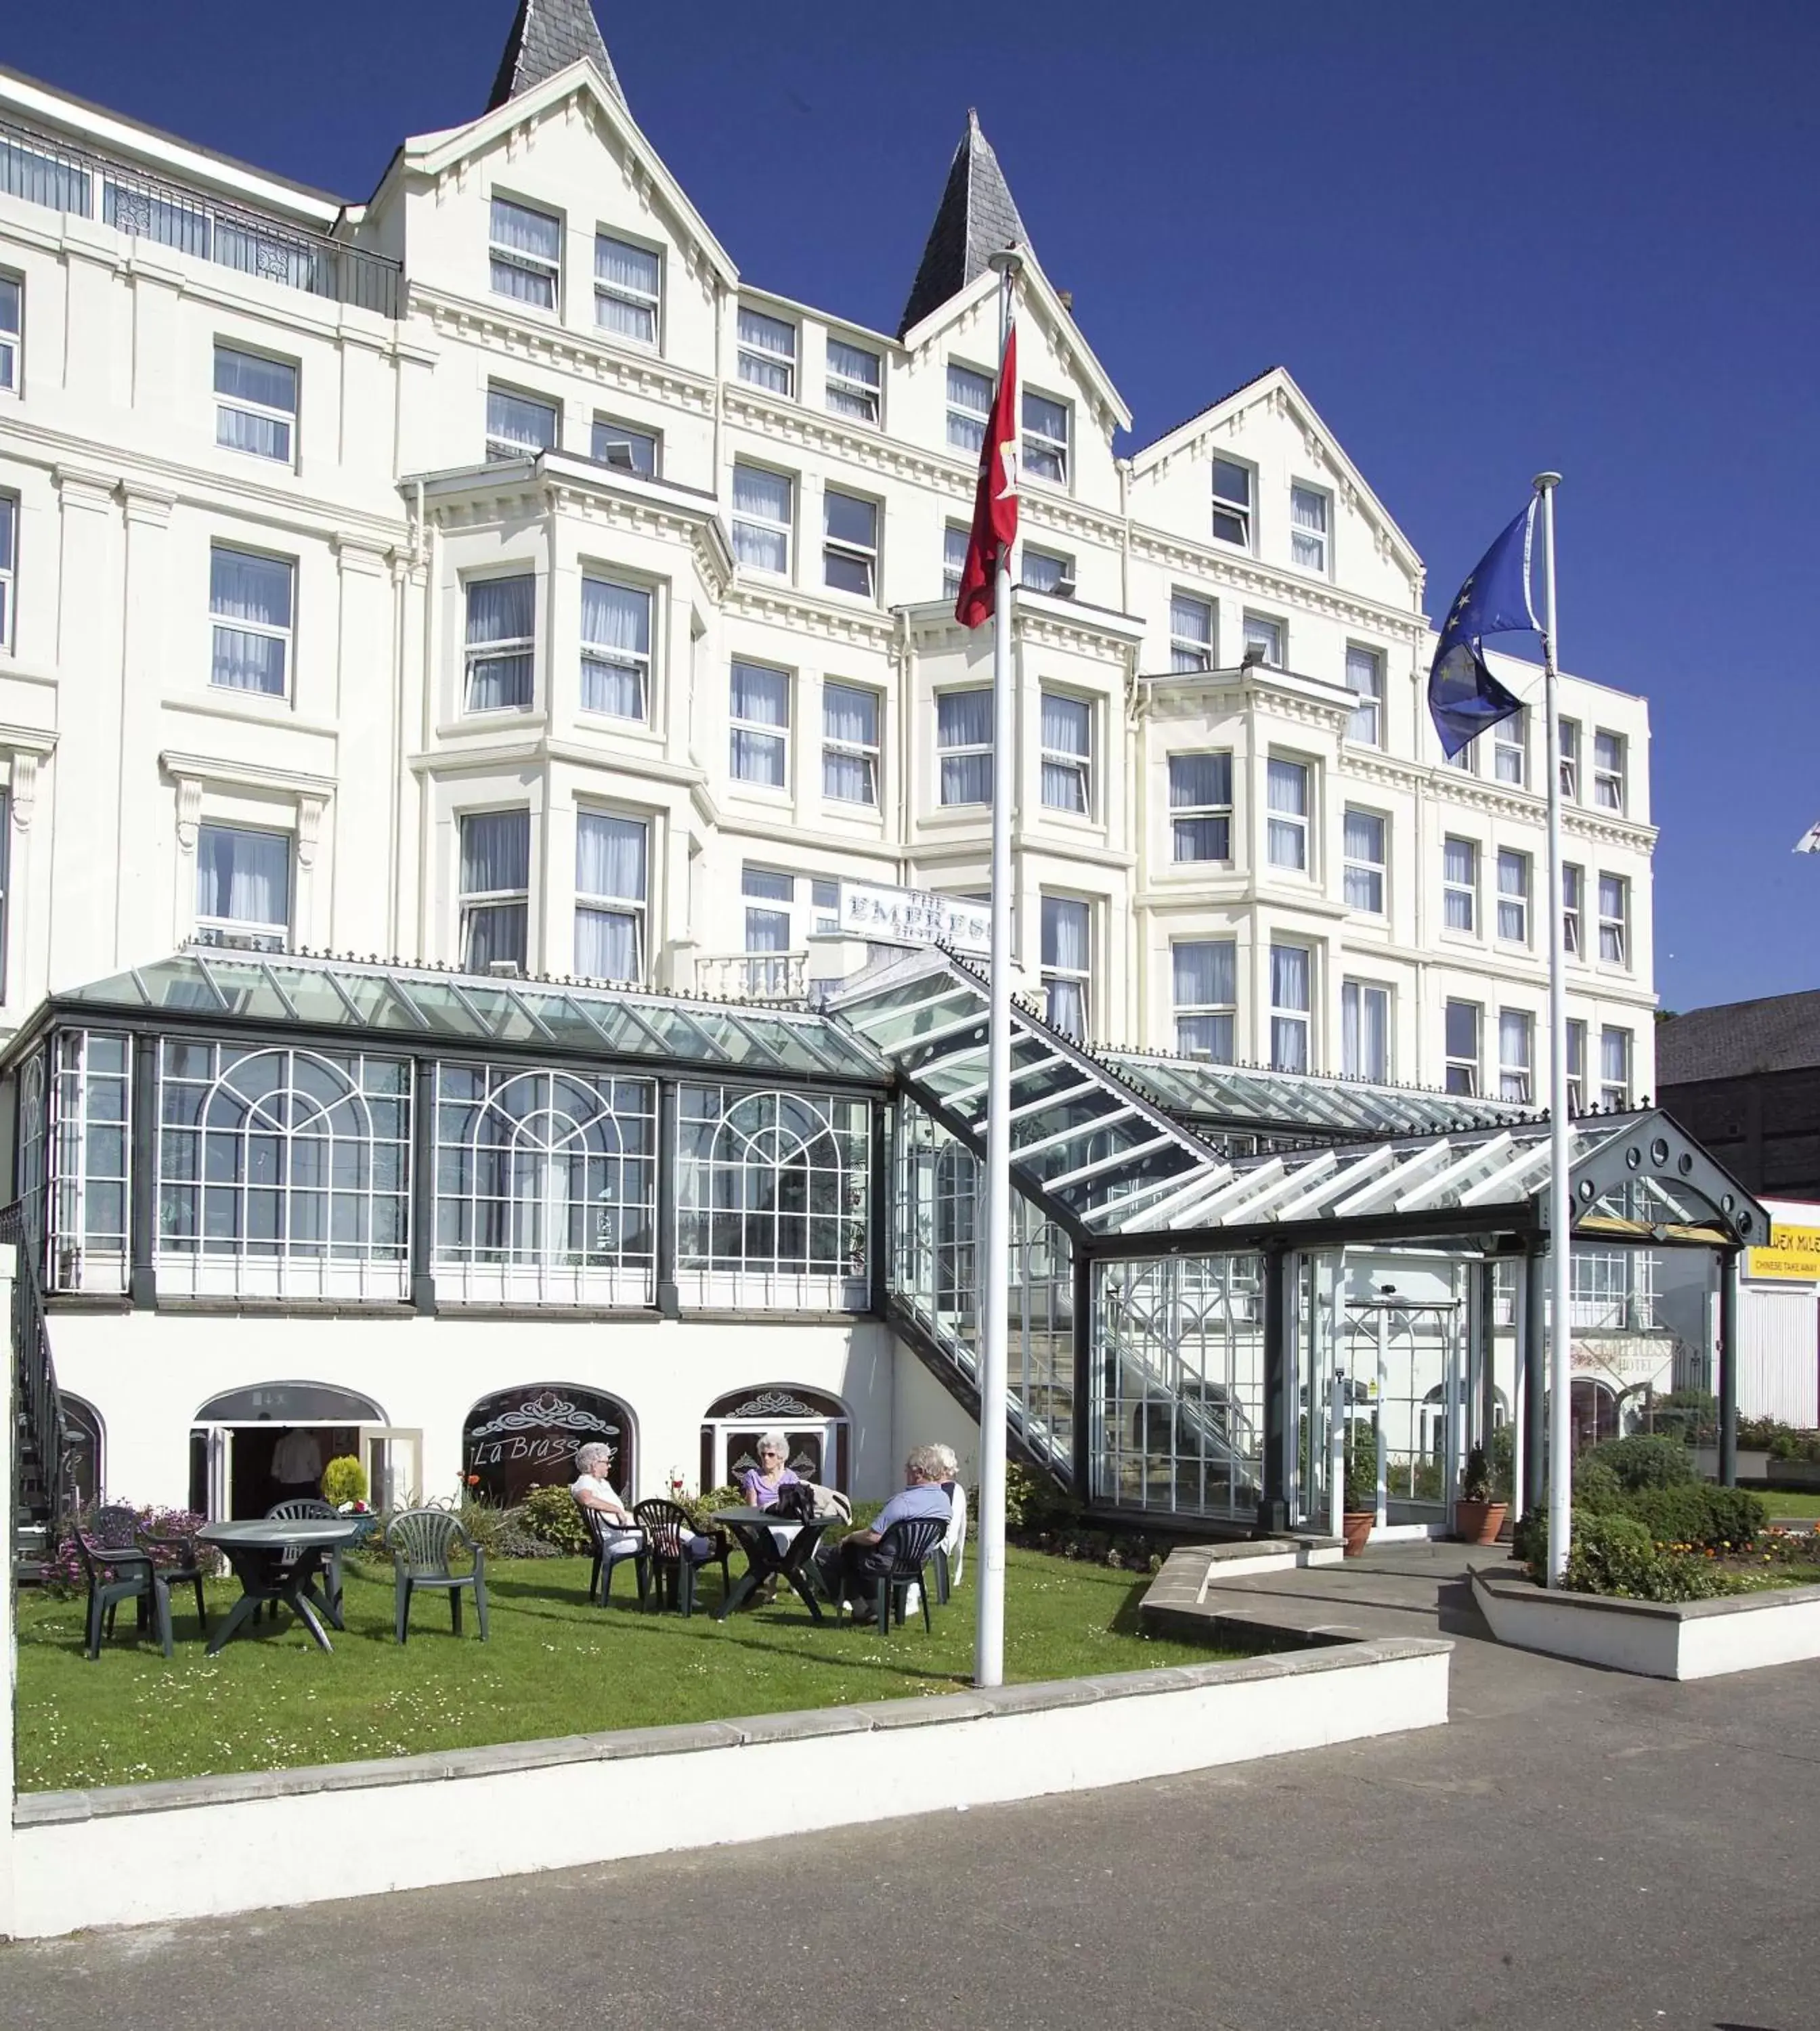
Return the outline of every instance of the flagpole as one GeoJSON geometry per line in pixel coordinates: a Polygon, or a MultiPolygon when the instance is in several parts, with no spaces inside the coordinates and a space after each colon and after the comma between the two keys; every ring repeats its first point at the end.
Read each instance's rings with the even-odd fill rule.
{"type": "MultiPolygon", "coordinates": [[[[979,1362],[979,1485],[975,1683],[986,1688],[1003,1683],[1005,1561],[1006,1432],[1010,1236],[1010,1015],[1012,987],[1012,885],[1010,829],[1016,752],[1011,655],[1011,546],[1000,545],[994,585],[993,800],[991,823],[990,1008],[986,1096],[987,1143],[985,1218],[976,1265],[981,1321],[979,1362]]],[[[1014,251],[992,255],[990,264],[1000,275],[1000,351],[1002,361],[1012,326],[1015,282],[1022,263],[1014,251]]]]}
{"type": "Polygon", "coordinates": [[[1554,495],[1561,475],[1545,471],[1532,483],[1541,499],[1543,525],[1544,623],[1541,635],[1544,659],[1547,799],[1550,1064],[1550,1276],[1548,1446],[1548,1576],[1550,1586],[1561,1586],[1570,1547],[1572,1515],[1571,1399],[1571,1228],[1565,937],[1554,533],[1554,495]]]}

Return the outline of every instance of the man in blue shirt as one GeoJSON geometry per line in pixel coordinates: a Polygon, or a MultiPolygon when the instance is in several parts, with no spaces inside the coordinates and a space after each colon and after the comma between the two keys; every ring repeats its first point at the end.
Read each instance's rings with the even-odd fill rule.
{"type": "Polygon", "coordinates": [[[824,1542],[816,1548],[815,1560],[825,1589],[837,1601],[852,1600],[856,1619],[863,1619],[871,1613],[870,1598],[877,1582],[876,1548],[884,1533],[898,1521],[923,1517],[948,1522],[951,1514],[950,1498],[942,1485],[945,1465],[935,1448],[922,1445],[912,1450],[906,1461],[904,1489],[886,1502],[873,1526],[853,1531],[834,1543],[824,1542]]]}

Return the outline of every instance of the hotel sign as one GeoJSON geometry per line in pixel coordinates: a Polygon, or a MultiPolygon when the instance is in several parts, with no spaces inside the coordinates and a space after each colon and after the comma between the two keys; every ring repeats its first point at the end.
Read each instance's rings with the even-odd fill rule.
{"type": "Polygon", "coordinates": [[[1751,1278],[1820,1282],[1820,1228],[1788,1224],[1777,1219],[1773,1224],[1769,1247],[1747,1250],[1745,1274],[1751,1278]]]}
{"type": "Polygon", "coordinates": [[[960,952],[988,954],[990,948],[990,905],[920,890],[844,880],[840,885],[839,929],[841,934],[879,944],[919,946],[940,943],[960,952]]]}

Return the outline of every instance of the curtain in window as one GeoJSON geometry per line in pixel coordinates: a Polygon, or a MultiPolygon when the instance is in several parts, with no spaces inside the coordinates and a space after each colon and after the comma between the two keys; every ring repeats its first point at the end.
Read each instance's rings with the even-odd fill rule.
{"type": "Polygon", "coordinates": [[[993,792],[993,759],[990,750],[994,711],[990,691],[983,689],[940,694],[937,700],[938,751],[969,749],[983,751],[970,753],[942,752],[940,756],[941,802],[945,805],[990,803],[993,792]]]}
{"type": "MultiPolygon", "coordinates": [[[[218,622],[213,632],[211,682],[218,686],[282,696],[285,688],[286,643],[283,637],[218,624],[224,620],[251,622],[261,628],[289,630],[292,623],[293,571],[290,564],[217,546],[211,551],[211,609],[218,622]]],[[[0,542],[0,565],[6,561],[6,546],[0,542]]]]}
{"type": "Polygon", "coordinates": [[[877,355],[831,337],[826,347],[829,375],[839,379],[826,390],[828,405],[832,411],[874,422],[878,419],[881,364],[877,355]]]}
{"type": "Polygon", "coordinates": [[[522,810],[467,814],[460,820],[461,890],[464,896],[527,889],[529,878],[529,812],[522,810]]]}
{"type": "Polygon", "coordinates": [[[1602,875],[1598,878],[1598,904],[1600,919],[1600,959],[1606,962],[1620,963],[1624,960],[1625,893],[1623,878],[1602,875]]]}
{"type": "Polygon", "coordinates": [[[1231,755],[1225,753],[1176,755],[1169,758],[1169,799],[1172,807],[1178,809],[1229,807],[1231,801],[1231,755]]]}
{"type": "Polygon", "coordinates": [[[735,464],[733,500],[734,549],[738,562],[781,573],[788,569],[789,527],[791,517],[791,483],[786,478],[745,465],[735,464]]]}
{"type": "Polygon", "coordinates": [[[214,391],[225,399],[247,401],[293,414],[296,405],[296,369],[293,366],[240,352],[218,345],[214,351],[214,391]]]}
{"type": "Polygon", "coordinates": [[[1342,989],[1342,1068],[1347,1075],[1382,1082],[1388,1077],[1388,1034],[1389,997],[1386,992],[1348,982],[1342,989]]]}
{"type": "Polygon", "coordinates": [[[1520,1011],[1502,1010],[1499,1015],[1500,1066],[1507,1071],[1520,1071],[1525,1075],[1521,1091],[1506,1094],[1506,1097],[1527,1098],[1527,1074],[1530,1068],[1531,1027],[1528,1014],[1520,1011]]]}
{"type": "Polygon", "coordinates": [[[1601,1032],[1601,1072],[1602,1083],[1611,1086],[1628,1086],[1629,1064],[1629,1034],[1623,1030],[1607,1028],[1601,1032]]]}
{"type": "Polygon", "coordinates": [[[494,256],[490,263],[490,286],[497,293],[547,308],[554,307],[554,280],[546,270],[560,266],[561,229],[560,220],[495,197],[491,204],[490,237],[495,249],[519,255],[543,266],[534,267],[494,256]]]}
{"type": "Polygon", "coordinates": [[[1270,818],[1267,827],[1268,857],[1272,865],[1305,870],[1307,864],[1306,818],[1308,798],[1307,772],[1303,765],[1272,758],[1267,766],[1267,795],[1270,811],[1284,814],[1282,818],[1270,818]]]}
{"type": "Polygon", "coordinates": [[[210,218],[199,206],[123,185],[110,178],[104,181],[103,192],[103,221],[124,233],[146,237],[203,259],[209,258],[211,246],[210,218]]]}
{"type": "Polygon", "coordinates": [[[1088,969],[1091,915],[1088,904],[1070,899],[1046,896],[1042,903],[1042,962],[1044,966],[1084,974],[1088,969]]]}
{"type": "Polygon", "coordinates": [[[1084,1038],[1086,1030],[1086,1006],[1085,983],[1076,979],[1052,978],[1046,982],[1046,1016],[1051,1027],[1078,1042],[1084,1038]]]}
{"type": "Polygon", "coordinates": [[[1274,620],[1248,615],[1244,621],[1244,638],[1247,649],[1260,651],[1263,662],[1270,667],[1280,667],[1282,661],[1282,633],[1280,624],[1274,620]]]}
{"type": "Polygon", "coordinates": [[[1274,1009],[1307,1013],[1309,1008],[1310,980],[1310,955],[1306,948],[1291,945],[1272,945],[1271,949],[1272,1004],[1274,1009]]]}
{"type": "Polygon", "coordinates": [[[1443,857],[1445,897],[1445,922],[1447,928],[1470,931],[1474,929],[1474,893],[1476,884],[1476,855],[1471,842],[1449,837],[1444,840],[1443,857]]]}
{"type": "Polygon", "coordinates": [[[581,812],[577,819],[576,892],[582,896],[643,902],[647,896],[647,828],[644,822],[595,812],[581,812]]]}
{"type": "Polygon", "coordinates": [[[766,726],[785,729],[789,726],[789,679],[785,673],[737,661],[731,666],[730,713],[735,724],[732,730],[732,771],[736,778],[782,788],[786,784],[786,745],[781,732],[774,734],[753,730],[766,726]]]}
{"type": "Polygon", "coordinates": [[[1174,1004],[1179,1008],[1236,1004],[1236,944],[1232,941],[1177,942],[1172,948],[1174,1004]]]}
{"type": "Polygon", "coordinates": [[[86,218],[91,214],[90,179],[88,173],[18,143],[0,140],[0,191],[53,210],[74,213],[86,218]]]}
{"type": "Polygon", "coordinates": [[[199,831],[197,844],[198,917],[261,927],[288,927],[290,841],[287,836],[203,824],[199,831]]]}
{"type": "Polygon", "coordinates": [[[1212,613],[1209,603],[1192,598],[1178,597],[1171,599],[1171,634],[1182,642],[1195,643],[1205,649],[1210,649],[1212,639],[1212,613]]]}
{"type": "Polygon", "coordinates": [[[640,934],[642,919],[636,912],[610,911],[579,905],[576,911],[575,963],[576,973],[587,978],[631,982],[642,982],[644,976],[640,934]]]}
{"type": "Polygon", "coordinates": [[[487,399],[487,433],[488,438],[498,443],[520,446],[530,455],[554,446],[558,442],[558,413],[554,407],[502,390],[490,389],[487,399]]]}
{"type": "Polygon", "coordinates": [[[580,702],[584,709],[637,720],[646,717],[645,669],[650,651],[651,598],[649,591],[584,577],[582,589],[581,635],[583,645],[580,702]]]}
{"type": "Polygon", "coordinates": [[[1319,569],[1325,566],[1327,516],[1326,498],[1303,488],[1292,488],[1292,561],[1303,567],[1319,569]]]}
{"type": "Polygon", "coordinates": [[[790,917],[786,911],[748,907],[745,911],[745,950],[750,953],[782,953],[790,949],[790,917]]]}
{"type": "Polygon", "coordinates": [[[1046,753],[1042,764],[1042,799],[1046,807],[1083,813],[1090,807],[1085,766],[1049,759],[1049,753],[1079,757],[1084,766],[1091,752],[1091,709],[1084,702],[1043,692],[1041,701],[1042,741],[1046,753]]]}
{"type": "Polygon", "coordinates": [[[1370,814],[1348,808],[1344,817],[1344,841],[1345,859],[1373,864],[1382,863],[1382,820],[1370,814]]]}
{"type": "Polygon", "coordinates": [[[466,587],[468,665],[468,709],[479,710],[528,706],[533,695],[533,655],[528,648],[512,654],[484,653],[494,643],[529,642],[535,632],[535,579],[528,576],[470,581],[466,587]]]}
{"type": "Polygon", "coordinates": [[[878,744],[877,695],[870,691],[827,682],[823,688],[824,741],[840,745],[825,747],[823,758],[824,795],[840,800],[871,804],[876,801],[874,754],[849,751],[856,748],[875,751],[878,744]]]}
{"type": "Polygon", "coordinates": [[[625,291],[639,298],[656,299],[659,293],[659,261],[656,253],[599,234],[595,244],[595,278],[602,291],[596,296],[597,323],[602,327],[649,344],[655,342],[655,310],[653,302],[629,300],[610,292],[625,291]]]}
{"type": "Polygon", "coordinates": [[[791,391],[796,336],[793,325],[742,307],[739,313],[738,337],[744,355],[740,362],[740,378],[752,384],[786,395],[791,391]]]}

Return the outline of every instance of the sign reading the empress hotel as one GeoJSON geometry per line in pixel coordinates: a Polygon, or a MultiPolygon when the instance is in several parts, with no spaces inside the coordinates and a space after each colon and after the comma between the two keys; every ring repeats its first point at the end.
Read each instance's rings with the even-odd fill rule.
{"type": "MultiPolygon", "coordinates": [[[[92,1343],[122,1423],[151,1403],[149,1303],[291,1301],[311,1222],[359,1243],[306,1295],[435,1317],[445,1387],[468,1403],[565,1375],[502,1373],[469,1305],[658,1306],[791,1302],[820,1318],[758,1359],[703,1327],[700,1367],[673,1404],[615,1402],[652,1474],[694,1459],[706,1402],[788,1380],[852,1410],[856,1473],[891,1455],[889,1374],[858,1382],[851,1306],[884,1274],[857,1203],[880,1185],[860,1068],[823,1044],[713,1053],[640,1017],[695,1083],[519,1091],[487,1059],[513,982],[587,982],[572,1019],[602,1033],[662,1002],[763,1004],[781,1038],[893,945],[983,949],[991,798],[1013,799],[1013,927],[1023,1002],[1064,1040],[1523,1105],[1544,1090],[1546,910],[1567,913],[1572,1086],[1581,1108],[1631,1105],[1653,1079],[1648,717],[1641,699],[1565,678],[1566,893],[1546,895],[1538,727],[1520,717],[1445,765],[1422,704],[1431,645],[1421,558],[1285,367],[1210,360],[1217,399],[1162,434],[1132,417],[1091,340],[1095,310],[1054,290],[976,117],[966,121],[894,331],[776,296],[723,244],[640,125],[584,0],[523,0],[485,109],[398,145],[376,190],[338,200],[0,73],[0,768],[5,784],[0,1026],[22,1039],[37,1010],[195,948],[177,1004],[200,1023],[243,1016],[272,1054],[296,1023],[331,1018],[343,1033],[330,1066],[244,1068],[219,1038],[115,1036],[103,1022],[31,1060],[53,1174],[47,1273],[136,1301],[92,1343]],[[993,252],[1020,248],[1022,536],[1014,566],[1015,741],[991,743],[989,646],[952,612],[998,345],[993,252]],[[786,1146],[818,1179],[800,1235],[776,1210],[763,1262],[716,1223],[786,1146]],[[492,1183],[479,1154],[508,1118],[568,1167],[535,1206],[492,1183]],[[313,1193],[289,1142],[306,1090],[348,1164],[344,1196],[313,1193]],[[692,1150],[700,1209],[650,1217],[651,1166],[692,1150]],[[412,988],[275,961],[326,952],[416,968],[412,988]],[[748,1072],[789,1062],[819,1087],[755,1105],[748,1072]],[[436,1162],[438,1190],[413,1202],[405,1172],[436,1162]]],[[[224,1337],[181,1393],[206,1463],[212,1393],[326,1369],[321,1340],[296,1341],[247,1377],[224,1337]]],[[[179,1493],[187,1422],[110,1481],[144,1498],[179,1493]]],[[[379,1347],[353,1358],[371,1417],[396,1422],[379,1347]]],[[[452,1480],[460,1431],[425,1437],[429,1478],[452,1480]]],[[[520,994],[523,1038],[561,1025],[520,994]]],[[[1497,658],[1504,680],[1534,697],[1530,667],[1497,658]]]]}

